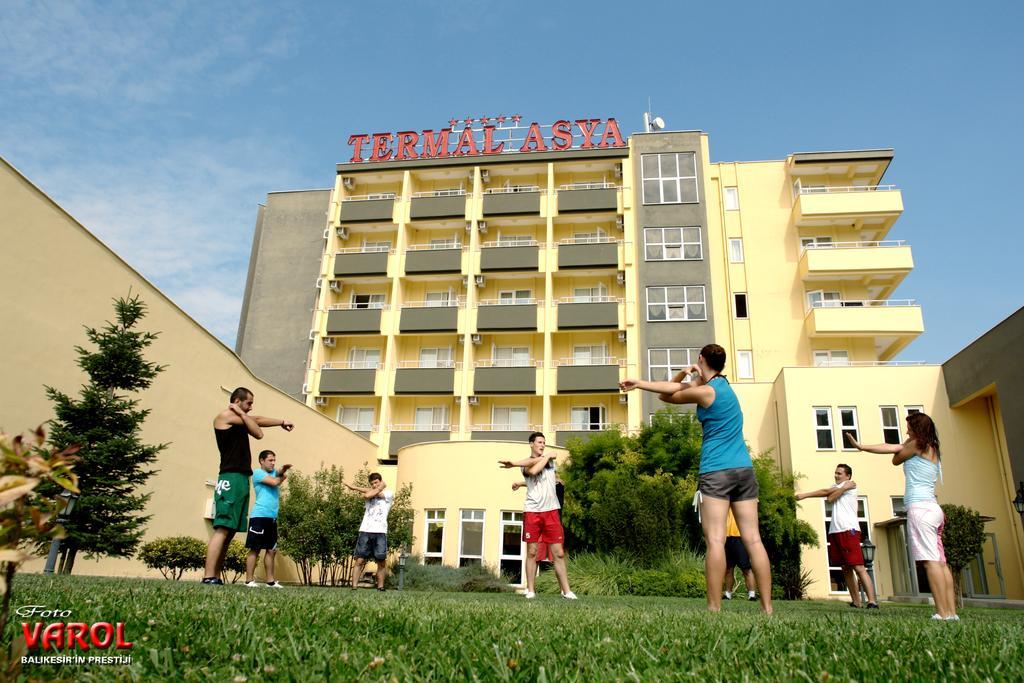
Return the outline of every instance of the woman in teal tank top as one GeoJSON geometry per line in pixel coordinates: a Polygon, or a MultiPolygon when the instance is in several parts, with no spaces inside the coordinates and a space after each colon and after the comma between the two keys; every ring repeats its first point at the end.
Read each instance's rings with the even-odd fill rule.
{"type": "Polygon", "coordinates": [[[942,540],[944,514],[935,497],[935,482],[941,475],[940,445],[933,419],[923,413],[915,413],[907,416],[907,440],[902,444],[860,445],[848,432],[845,436],[852,446],[860,450],[880,454],[892,454],[892,465],[903,467],[905,478],[904,502],[907,512],[907,540],[913,559],[925,567],[937,612],[932,618],[937,620],[960,621],[956,611],[955,586],[951,571],[946,563],[942,540]]]}
{"type": "Polygon", "coordinates": [[[727,514],[731,508],[740,530],[740,535],[749,556],[757,584],[762,611],[770,614],[772,610],[770,564],[759,534],[758,519],[758,486],[749,452],[743,437],[743,415],[736,395],[728,381],[721,373],[725,366],[726,351],[718,344],[709,344],[702,349],[696,364],[679,373],[670,381],[654,381],[627,379],[619,383],[621,391],[640,389],[657,393],[662,401],[677,404],[696,404],[696,415],[703,429],[697,498],[700,502],[700,514],[707,550],[705,555],[708,611],[720,611],[726,567],[725,550],[727,514]]]}

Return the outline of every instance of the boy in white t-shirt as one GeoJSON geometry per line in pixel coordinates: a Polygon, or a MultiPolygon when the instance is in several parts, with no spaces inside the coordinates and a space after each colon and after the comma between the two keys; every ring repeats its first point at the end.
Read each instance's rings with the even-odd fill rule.
{"type": "Polygon", "coordinates": [[[867,609],[878,609],[873,583],[865,567],[861,546],[861,535],[857,512],[858,505],[857,486],[852,480],[852,469],[849,465],[840,463],[834,472],[835,484],[831,487],[795,495],[798,501],[812,497],[824,497],[833,504],[831,521],[828,529],[829,559],[830,565],[842,567],[843,575],[851,596],[851,607],[860,607],[860,595],[857,583],[858,578],[867,594],[867,609]]]}
{"type": "Polygon", "coordinates": [[[377,590],[383,592],[386,572],[387,542],[387,518],[394,501],[394,494],[387,489],[381,475],[375,472],[369,475],[369,487],[361,487],[344,484],[349,490],[359,492],[364,499],[364,513],[354,553],[355,563],[352,574],[352,589],[356,589],[367,559],[373,557],[377,565],[376,578],[377,590]]]}

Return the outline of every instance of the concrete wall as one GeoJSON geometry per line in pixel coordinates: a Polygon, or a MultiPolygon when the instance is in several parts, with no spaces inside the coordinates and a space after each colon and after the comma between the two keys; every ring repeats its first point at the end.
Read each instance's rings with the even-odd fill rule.
{"type": "MultiPolygon", "coordinates": [[[[151,517],[144,540],[173,535],[191,535],[206,540],[212,528],[204,516],[218,471],[219,457],[212,429],[213,416],[227,405],[229,391],[240,385],[255,392],[255,413],[289,419],[297,425],[290,434],[271,427],[253,449],[270,448],[301,471],[311,472],[323,465],[337,464],[350,471],[377,460],[375,446],[258,378],[231,350],[222,344],[7,163],[0,158],[0,243],[4,244],[5,266],[0,271],[0,315],[6,332],[0,336],[0,426],[12,433],[32,428],[54,417],[42,385],[50,385],[73,394],[86,379],[75,363],[74,345],[89,346],[82,325],[101,326],[113,317],[112,298],[138,293],[149,309],[140,329],[161,332],[158,340],[146,351],[147,358],[169,366],[141,396],[141,406],[152,411],[141,435],[146,443],[170,443],[154,465],[157,472],[144,489],[153,493],[146,511],[151,517]]],[[[135,560],[113,559],[89,560],[79,557],[75,573],[111,575],[157,575],[135,560]]],[[[29,571],[42,569],[42,559],[28,562],[29,571]]],[[[281,566],[283,581],[295,577],[290,568],[281,566]]]]}
{"type": "Polygon", "coordinates": [[[323,239],[330,199],[330,189],[269,193],[266,205],[258,211],[250,267],[239,325],[236,352],[256,374],[301,401],[302,387],[309,347],[308,335],[313,321],[312,309],[316,304],[315,282],[320,275],[323,239]]]}

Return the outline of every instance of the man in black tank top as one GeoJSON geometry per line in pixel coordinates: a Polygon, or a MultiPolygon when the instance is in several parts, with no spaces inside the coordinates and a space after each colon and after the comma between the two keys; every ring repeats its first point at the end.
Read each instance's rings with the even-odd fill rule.
{"type": "Polygon", "coordinates": [[[264,427],[278,426],[289,432],[295,427],[291,422],[281,419],[250,415],[254,397],[251,391],[241,386],[232,393],[229,406],[218,414],[214,421],[214,433],[220,456],[220,468],[214,496],[215,504],[214,532],[208,544],[203,583],[212,584],[221,584],[220,575],[229,544],[235,532],[247,530],[249,501],[250,478],[252,474],[249,436],[262,440],[264,427]]]}

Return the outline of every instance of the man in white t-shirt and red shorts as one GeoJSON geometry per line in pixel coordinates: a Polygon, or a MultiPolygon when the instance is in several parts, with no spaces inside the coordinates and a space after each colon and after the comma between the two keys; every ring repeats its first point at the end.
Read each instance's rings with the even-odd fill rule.
{"type": "Polygon", "coordinates": [[[527,543],[526,574],[527,589],[524,595],[528,599],[535,598],[535,580],[537,569],[537,555],[538,543],[546,543],[553,558],[554,568],[563,598],[576,600],[577,596],[571,590],[568,581],[563,547],[564,532],[560,519],[560,506],[556,493],[556,479],[555,454],[545,454],[546,439],[541,432],[533,432],[529,438],[531,453],[529,458],[517,462],[498,461],[503,468],[520,467],[526,482],[527,491],[524,507],[523,540],[527,543]]]}
{"type": "Polygon", "coordinates": [[[829,560],[831,566],[842,566],[843,575],[852,599],[851,607],[860,607],[860,596],[857,583],[858,578],[863,586],[868,600],[867,609],[878,609],[874,587],[870,576],[865,568],[861,545],[861,535],[857,512],[858,505],[857,486],[852,480],[852,469],[848,464],[838,464],[834,473],[835,482],[833,486],[815,491],[796,494],[797,501],[812,497],[823,497],[833,504],[831,521],[828,530],[829,560]]]}

